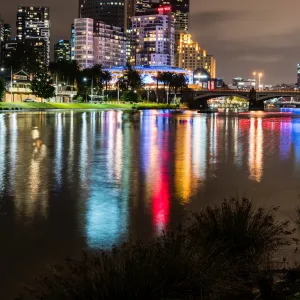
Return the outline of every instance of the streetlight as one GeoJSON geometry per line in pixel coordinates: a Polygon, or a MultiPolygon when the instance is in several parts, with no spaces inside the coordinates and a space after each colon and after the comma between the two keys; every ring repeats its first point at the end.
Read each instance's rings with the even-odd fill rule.
{"type": "Polygon", "coordinates": [[[261,79],[263,76],[263,74],[261,73],[258,74],[259,82],[259,87],[258,85],[259,89],[260,91],[261,83],[261,79]]]}
{"type": "Polygon", "coordinates": [[[255,72],[253,72],[254,80],[254,87],[256,90],[256,77],[257,73],[255,72]]]}
{"type": "MultiPolygon", "coordinates": [[[[12,91],[13,87],[13,70],[11,65],[10,69],[11,73],[10,80],[11,78],[10,83],[10,89],[11,89],[10,93],[11,97],[10,98],[11,102],[13,102],[13,95],[12,91]]],[[[3,72],[5,71],[5,68],[1,67],[0,71],[3,72]]]]}
{"type": "MultiPolygon", "coordinates": [[[[91,79],[91,100],[93,100],[93,76],[91,79]]],[[[88,80],[87,76],[86,78],[85,76],[83,79],[84,82],[87,82],[88,80]]],[[[87,93],[86,95],[86,103],[87,101],[87,93]]]]}

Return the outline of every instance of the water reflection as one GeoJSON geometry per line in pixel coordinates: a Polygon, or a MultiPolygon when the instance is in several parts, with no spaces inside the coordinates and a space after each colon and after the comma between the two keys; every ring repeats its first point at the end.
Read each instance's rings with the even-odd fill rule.
{"type": "Polygon", "coordinates": [[[262,119],[260,118],[251,118],[250,121],[249,147],[249,167],[250,179],[259,182],[261,181],[263,174],[263,138],[262,123],[262,119]]]}
{"type": "MultiPolygon", "coordinates": [[[[5,208],[7,213],[5,219],[0,214],[0,224],[6,231],[0,234],[0,243],[6,247],[0,249],[0,264],[12,264],[15,257],[23,257],[23,251],[29,253],[20,272],[29,268],[41,252],[39,245],[55,245],[55,249],[44,247],[43,257],[51,258],[56,253],[68,255],[83,247],[94,249],[120,243],[131,237],[148,238],[179,221],[185,210],[198,210],[207,204],[220,202],[225,197],[241,192],[259,199],[272,196],[272,203],[284,206],[287,212],[298,200],[300,157],[300,118],[296,116],[276,116],[249,114],[237,116],[201,115],[189,113],[175,115],[168,111],[144,111],[139,122],[124,122],[120,111],[87,112],[65,113],[38,113],[0,114],[0,189],[1,197],[9,200],[5,208]],[[15,233],[19,232],[20,245],[13,255],[7,255],[15,233]],[[284,201],[278,196],[289,190],[289,201],[284,201]]],[[[9,276],[2,283],[8,283],[9,276]]]]}

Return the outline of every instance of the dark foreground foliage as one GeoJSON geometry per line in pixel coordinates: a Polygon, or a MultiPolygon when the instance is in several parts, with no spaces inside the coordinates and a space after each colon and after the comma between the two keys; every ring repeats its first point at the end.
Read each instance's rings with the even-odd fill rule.
{"type": "Polygon", "coordinates": [[[267,267],[275,251],[287,244],[286,236],[291,233],[288,229],[288,223],[276,223],[274,215],[275,210],[266,211],[260,208],[256,210],[248,200],[233,200],[225,201],[221,207],[209,208],[194,216],[185,228],[180,228],[175,232],[167,232],[162,236],[148,243],[139,242],[126,244],[121,247],[91,255],[85,254],[83,260],[68,260],[64,266],[53,267],[51,276],[39,278],[35,287],[28,289],[20,299],[40,299],[45,300],[56,299],[60,300],[69,299],[121,300],[128,299],[152,300],[173,299],[205,299],[210,300],[225,299],[276,299],[278,294],[274,285],[274,277],[267,267]]]}

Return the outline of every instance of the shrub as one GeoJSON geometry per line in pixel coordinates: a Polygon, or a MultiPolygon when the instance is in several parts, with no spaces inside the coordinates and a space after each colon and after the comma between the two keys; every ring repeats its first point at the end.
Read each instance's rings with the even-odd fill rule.
{"type": "Polygon", "coordinates": [[[253,299],[252,287],[260,287],[260,294],[272,294],[272,278],[267,276],[259,276],[259,264],[269,257],[280,247],[287,244],[285,236],[289,234],[288,223],[276,223],[274,213],[275,209],[268,211],[262,208],[254,209],[252,203],[247,200],[232,199],[223,203],[221,207],[209,207],[193,217],[186,227],[181,227],[175,232],[169,231],[153,240],[147,243],[138,242],[126,244],[119,248],[115,247],[110,251],[101,251],[97,254],[89,255],[85,254],[82,260],[69,259],[63,267],[53,267],[51,276],[39,278],[36,287],[23,295],[20,299],[39,299],[43,300],[58,299],[78,299],[117,300],[121,299],[140,300],[202,299],[201,300],[253,299]],[[256,273],[252,274],[253,269],[256,273]]]}
{"type": "Polygon", "coordinates": [[[219,299],[220,295],[229,293],[239,283],[234,276],[233,268],[226,263],[222,255],[214,256],[214,248],[209,255],[198,249],[188,247],[185,236],[180,233],[176,234],[169,233],[149,243],[141,243],[127,244],[120,248],[115,248],[109,252],[103,251],[95,255],[85,255],[82,260],[68,260],[64,267],[54,267],[52,277],[38,279],[38,287],[20,298],[23,299],[32,299],[32,295],[38,299],[90,299],[109,300],[128,299],[132,300],[137,299],[149,300],[198,298],[207,299],[219,299]]]}
{"type": "Polygon", "coordinates": [[[274,214],[279,208],[273,208],[269,210],[262,208],[255,209],[250,201],[246,199],[232,199],[228,201],[224,201],[221,207],[208,207],[200,213],[194,215],[193,221],[187,229],[192,243],[208,247],[218,241],[224,246],[219,249],[230,249],[230,254],[233,260],[239,257],[254,260],[259,260],[263,258],[272,256],[279,248],[288,244],[288,240],[284,238],[292,232],[289,229],[289,222],[277,222],[274,214]]]}
{"type": "Polygon", "coordinates": [[[132,91],[127,91],[122,94],[121,99],[122,100],[126,102],[131,102],[136,103],[140,101],[141,99],[140,100],[140,96],[139,94],[132,91]]]}

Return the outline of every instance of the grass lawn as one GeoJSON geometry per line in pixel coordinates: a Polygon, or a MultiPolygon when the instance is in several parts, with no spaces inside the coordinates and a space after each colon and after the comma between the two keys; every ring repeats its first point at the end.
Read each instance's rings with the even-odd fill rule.
{"type": "Polygon", "coordinates": [[[134,108],[139,109],[160,109],[175,108],[175,106],[169,106],[165,104],[147,103],[128,104],[118,103],[95,104],[87,103],[69,103],[71,104],[63,103],[20,103],[0,102],[0,110],[21,109],[28,109],[32,110],[37,109],[80,109],[84,110],[85,109],[130,109],[134,108]]]}

